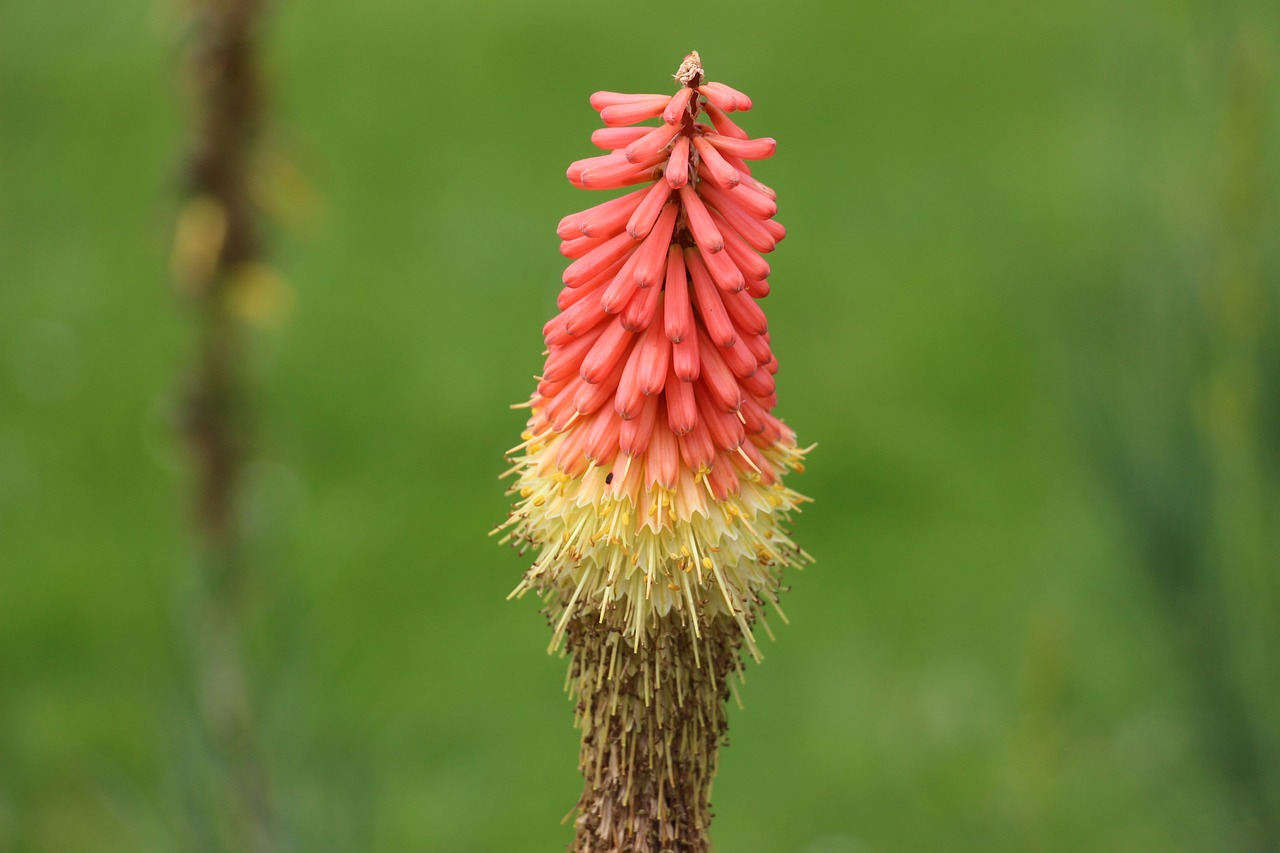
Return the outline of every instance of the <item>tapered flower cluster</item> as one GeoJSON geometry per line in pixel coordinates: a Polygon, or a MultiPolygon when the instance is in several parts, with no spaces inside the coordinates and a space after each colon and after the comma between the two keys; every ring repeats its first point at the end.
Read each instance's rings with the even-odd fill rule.
{"type": "Polygon", "coordinates": [[[775,140],[750,137],[729,115],[752,108],[749,97],[721,83],[706,81],[696,52],[680,65],[675,95],[597,92],[589,99],[606,126],[592,133],[592,143],[609,153],[573,162],[567,172],[571,184],[584,189],[633,190],[563,219],[557,228],[567,258],[557,315],[542,328],[548,352],[521,444],[511,451],[517,504],[505,525],[508,540],[542,549],[514,594],[534,590],[547,599],[556,622],[555,646],[571,617],[593,611],[637,648],[659,620],[675,616],[695,637],[717,615],[734,619],[752,653],[758,655],[751,631],[766,600],[775,606],[781,568],[809,561],[782,526],[804,498],[781,483],[782,474],[804,468],[793,431],[773,415],[777,364],[760,299],[768,295],[770,267],[763,257],[784,237],[773,190],[755,178],[748,163],[773,155],[775,140]]]}

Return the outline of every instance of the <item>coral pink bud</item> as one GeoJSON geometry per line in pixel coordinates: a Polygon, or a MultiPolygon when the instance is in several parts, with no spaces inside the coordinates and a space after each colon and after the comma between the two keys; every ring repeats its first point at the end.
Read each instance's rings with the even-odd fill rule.
{"type": "MultiPolygon", "coordinates": [[[[693,139],[693,145],[712,180],[722,187],[729,188],[735,187],[739,182],[739,172],[726,161],[716,148],[706,141],[705,137],[699,136],[693,139]]],[[[703,174],[700,168],[699,175],[703,174]]]]}
{"type": "Polygon", "coordinates": [[[699,383],[724,411],[733,412],[739,408],[743,396],[738,379],[725,362],[718,349],[700,328],[697,336],[701,369],[699,383]]]}
{"type": "Polygon", "coordinates": [[[740,480],[732,463],[722,452],[713,463],[707,475],[707,480],[713,495],[718,500],[725,500],[729,497],[740,492],[740,480]]]}
{"type": "Polygon", "coordinates": [[[645,162],[661,152],[668,146],[678,132],[680,128],[663,125],[653,129],[644,136],[625,147],[624,154],[625,158],[634,163],[645,162]]]}
{"type": "MultiPolygon", "coordinates": [[[[669,203],[664,208],[655,225],[636,254],[636,262],[632,274],[637,285],[644,289],[661,282],[665,269],[666,256],[670,246],[677,217],[680,211],[679,205],[669,203]]],[[[658,182],[654,186],[661,186],[663,182],[658,182]]]]}
{"type": "Polygon", "coordinates": [[[544,326],[544,341],[549,346],[560,346],[586,334],[597,327],[609,316],[600,305],[599,295],[582,300],[560,314],[549,323],[550,331],[544,326]]]}
{"type": "Polygon", "coordinates": [[[780,242],[786,237],[786,230],[784,226],[772,219],[763,220],[762,224],[773,239],[775,243],[780,242]]]}
{"type": "Polygon", "coordinates": [[[614,236],[582,257],[576,260],[565,269],[562,278],[564,284],[571,287],[585,282],[634,249],[636,243],[624,232],[614,236]]]}
{"type": "MultiPolygon", "coordinates": [[[[760,160],[770,158],[776,151],[776,139],[766,137],[755,139],[747,139],[737,138],[716,133],[705,135],[705,140],[715,147],[719,153],[727,157],[740,158],[746,160],[760,160]]],[[[729,160],[730,165],[737,167],[729,160]]]]}
{"type": "Polygon", "coordinates": [[[651,323],[645,330],[635,347],[640,362],[635,375],[635,380],[641,393],[647,396],[653,396],[662,393],[668,375],[671,351],[671,345],[658,323],[651,323]]]}
{"type": "Polygon", "coordinates": [[[751,294],[753,298],[760,299],[768,296],[771,288],[767,280],[748,281],[747,292],[751,294]]]}
{"type": "Polygon", "coordinates": [[[747,336],[756,337],[764,335],[768,332],[768,325],[766,316],[761,308],[744,290],[734,293],[726,293],[721,297],[724,307],[735,327],[747,336]]]}
{"type": "Polygon", "coordinates": [[[776,241],[763,222],[752,217],[730,198],[728,193],[705,183],[699,186],[701,196],[719,212],[732,231],[742,238],[753,250],[765,253],[772,251],[776,245],[776,241]]]}
{"type": "Polygon", "coordinates": [[[631,346],[634,335],[622,326],[620,320],[616,319],[607,324],[604,331],[582,362],[580,374],[584,381],[594,384],[602,381],[611,371],[631,346]]]}
{"type": "Polygon", "coordinates": [[[545,410],[545,416],[552,429],[557,432],[561,432],[578,413],[574,405],[574,399],[581,388],[588,387],[579,376],[565,384],[564,391],[548,401],[545,410]]]}
{"type": "Polygon", "coordinates": [[[717,132],[722,136],[745,140],[749,138],[749,134],[735,123],[726,113],[713,103],[709,101],[703,105],[717,132]]]}
{"type": "Polygon", "coordinates": [[[706,425],[700,421],[688,432],[678,437],[678,442],[681,456],[686,466],[696,473],[704,473],[710,470],[715,456],[715,448],[706,425]]]}
{"type": "Polygon", "coordinates": [[[622,152],[615,151],[608,154],[594,156],[577,160],[571,163],[566,171],[566,175],[570,181],[576,185],[580,183],[582,174],[590,169],[619,164],[629,164],[622,152]]]}
{"type": "Polygon", "coordinates": [[[751,176],[745,163],[735,158],[726,157],[726,160],[736,167],[739,171],[740,185],[746,185],[772,200],[776,201],[777,195],[773,189],[751,176]]]}
{"type": "Polygon", "coordinates": [[[647,287],[639,290],[637,294],[633,295],[627,305],[621,313],[621,320],[624,327],[630,331],[637,332],[644,331],[651,326],[660,327],[660,324],[654,322],[661,299],[662,289],[658,287],[647,287]]]}
{"type": "Polygon", "coordinates": [[[587,462],[582,452],[586,437],[586,430],[578,429],[568,432],[556,456],[556,466],[570,477],[576,477],[585,472],[587,462]]]}
{"type": "Polygon", "coordinates": [[[633,273],[638,257],[638,253],[633,252],[629,257],[616,276],[604,290],[601,297],[601,306],[607,313],[618,314],[627,306],[640,289],[635,283],[633,273]]]}
{"type": "Polygon", "coordinates": [[[767,397],[775,392],[776,386],[773,376],[768,370],[758,370],[749,376],[741,378],[741,388],[749,394],[759,397],[767,397]]]}
{"type": "Polygon", "coordinates": [[[581,382],[580,377],[574,376],[567,380],[559,382],[551,382],[545,379],[540,381],[537,386],[537,394],[531,401],[532,407],[536,409],[540,407],[545,408],[546,400],[552,397],[558,396],[570,382],[581,382]]]}
{"type": "Polygon", "coordinates": [[[594,131],[591,136],[591,142],[598,147],[610,151],[625,148],[633,142],[651,132],[651,127],[636,127],[601,128],[594,131]]]}
{"type": "Polygon", "coordinates": [[[739,412],[743,419],[745,432],[750,436],[758,435],[766,430],[766,418],[770,417],[760,404],[752,397],[748,396],[742,400],[739,412]]]}
{"type": "Polygon", "coordinates": [[[579,212],[565,216],[560,222],[557,228],[557,235],[566,240],[582,236],[610,236],[618,229],[601,227],[608,217],[622,215],[618,222],[625,222],[642,200],[649,189],[643,188],[579,212]],[[592,222],[596,227],[590,232],[583,227],[592,222]]]}
{"type": "Polygon", "coordinates": [[[598,295],[593,299],[582,300],[581,307],[573,306],[579,310],[573,311],[567,311],[562,314],[564,335],[571,337],[576,337],[599,325],[610,317],[609,313],[605,310],[598,295]]]}
{"type": "Polygon", "coordinates": [[[761,425],[759,430],[751,434],[751,442],[759,447],[767,448],[776,443],[785,432],[785,427],[779,420],[761,409],[761,425]]]}
{"type": "Polygon", "coordinates": [[[755,374],[760,366],[745,344],[739,341],[728,347],[721,347],[719,352],[726,364],[737,378],[742,379],[750,377],[755,374]]]}
{"type": "Polygon", "coordinates": [[[589,101],[593,109],[600,111],[608,107],[623,106],[633,106],[639,104],[651,104],[662,100],[664,104],[670,99],[670,95],[625,93],[609,91],[597,91],[590,96],[589,101]]]}
{"type": "Polygon", "coordinates": [[[596,413],[588,425],[580,428],[585,429],[586,433],[583,453],[587,460],[600,465],[606,465],[617,455],[619,444],[619,433],[621,421],[606,409],[596,413]]]}
{"type": "Polygon", "coordinates": [[[727,193],[730,199],[737,203],[742,209],[750,215],[763,220],[771,218],[777,214],[777,206],[774,200],[752,188],[744,184],[740,184],[727,193]]]}
{"type": "Polygon", "coordinates": [[[704,203],[692,186],[687,184],[679,189],[680,200],[689,228],[698,246],[706,253],[717,253],[723,249],[723,238],[714,224],[704,203]]]}
{"type": "Polygon", "coordinates": [[[669,248],[665,281],[664,324],[667,337],[674,343],[679,343],[692,335],[694,324],[683,254],[680,246],[676,245],[669,248]]]}
{"type": "Polygon", "coordinates": [[[552,347],[544,367],[542,378],[554,382],[576,375],[583,359],[603,331],[603,327],[598,327],[579,337],[570,339],[565,346],[552,347]]]}
{"type": "Polygon", "coordinates": [[[601,161],[616,156],[618,160],[610,162],[598,162],[583,169],[576,180],[570,179],[575,185],[585,189],[614,189],[654,179],[654,168],[666,158],[662,153],[656,154],[641,162],[633,163],[617,152],[600,158],[593,158],[601,161]]]}
{"type": "Polygon", "coordinates": [[[730,257],[724,252],[709,255],[704,253],[702,257],[711,276],[718,287],[727,292],[735,292],[743,290],[746,285],[745,277],[730,257]]]}
{"type": "Polygon", "coordinates": [[[625,421],[638,416],[647,397],[642,392],[636,377],[641,364],[642,350],[638,343],[632,347],[618,385],[614,400],[614,409],[618,416],[625,421]]]}
{"type": "Polygon", "coordinates": [[[676,435],[685,435],[696,425],[698,418],[694,383],[680,380],[673,371],[668,376],[665,388],[665,397],[669,429],[676,435]]]}
{"type": "Polygon", "coordinates": [[[758,364],[766,365],[774,359],[769,342],[766,336],[762,335],[747,334],[740,338],[740,342],[746,347],[758,364]]]}
{"type": "Polygon", "coordinates": [[[630,125],[661,115],[670,101],[670,96],[662,95],[652,95],[650,96],[634,96],[638,98],[646,98],[632,103],[607,106],[600,110],[601,118],[605,125],[612,127],[630,125]]]}
{"type": "Polygon", "coordinates": [[[562,255],[571,259],[577,259],[582,257],[592,249],[604,242],[603,238],[580,236],[573,239],[563,240],[559,248],[562,255]]]}
{"type": "Polygon", "coordinates": [[[746,111],[752,109],[752,100],[743,93],[722,83],[714,82],[709,82],[699,85],[699,92],[711,102],[726,112],[739,111],[746,111]]]}
{"type": "Polygon", "coordinates": [[[709,399],[703,398],[698,401],[698,415],[701,421],[706,422],[712,440],[718,448],[732,452],[745,442],[745,429],[735,413],[720,411],[709,399]]]}
{"type": "Polygon", "coordinates": [[[629,420],[624,420],[620,427],[619,444],[620,450],[630,456],[637,456],[643,454],[647,449],[656,424],[656,418],[659,400],[655,397],[647,397],[644,401],[637,416],[629,420]]]}
{"type": "Polygon", "coordinates": [[[682,135],[677,138],[672,150],[667,164],[665,168],[665,179],[671,188],[678,189],[687,184],[689,173],[689,159],[690,143],[688,137],[682,135]]]}
{"type": "Polygon", "coordinates": [[[730,235],[724,241],[725,252],[743,274],[748,283],[765,279],[770,275],[770,268],[768,263],[739,238],[728,225],[718,211],[711,210],[712,219],[721,233],[730,235]]]}
{"type": "Polygon", "coordinates": [[[672,364],[677,377],[683,381],[690,382],[696,380],[701,372],[698,335],[692,334],[678,342],[673,343],[672,354],[672,364]]]}
{"type": "Polygon", "coordinates": [[[619,259],[595,276],[574,286],[564,286],[557,298],[557,306],[563,311],[592,295],[599,297],[599,290],[613,279],[628,258],[624,257],[619,259]]]}
{"type": "Polygon", "coordinates": [[[712,341],[720,347],[731,347],[738,339],[733,324],[726,311],[717,288],[703,263],[699,253],[696,249],[690,248],[685,251],[686,266],[692,283],[693,301],[712,341]]]}
{"type": "Polygon", "coordinates": [[[612,372],[601,382],[591,384],[582,380],[581,376],[575,378],[578,384],[573,388],[573,395],[561,395],[571,398],[573,410],[581,414],[589,414],[597,411],[615,396],[617,387],[625,367],[625,360],[621,359],[614,366],[612,372]]]}
{"type": "Polygon", "coordinates": [[[643,199],[632,214],[626,225],[627,232],[637,241],[645,238],[651,230],[670,195],[671,189],[664,181],[656,181],[645,195],[643,199]]]}
{"type": "Polygon", "coordinates": [[[663,112],[663,120],[666,125],[680,125],[683,119],[688,112],[690,102],[695,93],[694,89],[685,86],[677,92],[670,100],[663,112]]]}
{"type": "Polygon", "coordinates": [[[583,235],[596,237],[613,237],[624,222],[625,223],[647,194],[649,188],[640,188],[618,198],[590,208],[577,215],[576,226],[583,235]]]}
{"type": "Polygon", "coordinates": [[[777,481],[777,475],[772,465],[762,454],[753,441],[745,441],[739,450],[750,460],[754,473],[758,472],[759,481],[765,485],[770,485],[777,481]]]}
{"type": "Polygon", "coordinates": [[[665,425],[659,412],[646,455],[646,478],[648,483],[657,485],[664,489],[670,490],[676,487],[680,457],[677,438],[665,425]]]}

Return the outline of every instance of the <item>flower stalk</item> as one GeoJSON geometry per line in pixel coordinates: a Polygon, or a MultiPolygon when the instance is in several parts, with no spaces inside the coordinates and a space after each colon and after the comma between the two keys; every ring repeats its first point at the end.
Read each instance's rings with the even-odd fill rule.
{"type": "MultiPolygon", "coordinates": [[[[172,254],[173,274],[180,293],[188,300],[199,331],[185,389],[181,429],[192,464],[192,526],[197,592],[187,622],[201,740],[208,745],[214,803],[193,833],[229,849],[262,853],[278,849],[278,833],[254,715],[242,638],[250,578],[237,500],[249,444],[243,329],[235,308],[236,293],[263,268],[260,215],[251,193],[251,173],[262,121],[262,81],[257,44],[263,0],[201,0],[193,3],[183,76],[190,97],[193,128],[172,254]]],[[[203,799],[203,790],[189,795],[203,799]]]]}
{"type": "Polygon", "coordinates": [[[708,82],[696,51],[678,68],[674,95],[597,92],[590,99],[606,127],[592,133],[592,143],[608,153],[573,162],[566,175],[577,188],[628,191],[562,220],[557,230],[566,259],[558,314],[542,328],[548,350],[521,443],[509,452],[515,508],[497,531],[519,549],[539,552],[512,597],[532,592],[542,598],[553,627],[551,649],[564,648],[572,659],[568,684],[582,738],[579,766],[585,781],[572,849],[578,853],[704,851],[709,847],[710,795],[719,745],[727,730],[725,707],[744,650],[759,660],[755,627],[768,628],[765,605],[777,612],[782,570],[812,561],[792,540],[785,525],[806,499],[783,484],[786,472],[803,470],[804,454],[792,430],[775,416],[777,363],[760,300],[769,294],[769,265],[763,258],[787,233],[776,221],[776,193],[754,177],[748,162],[773,156],[775,140],[750,138],[729,114],[752,108],[750,98],[725,84],[708,82]]]}

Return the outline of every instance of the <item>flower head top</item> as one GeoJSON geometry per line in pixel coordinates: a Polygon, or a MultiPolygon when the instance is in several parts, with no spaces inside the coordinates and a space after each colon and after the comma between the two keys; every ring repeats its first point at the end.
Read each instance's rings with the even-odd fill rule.
{"type": "Polygon", "coordinates": [[[728,114],[752,108],[751,98],[722,83],[707,82],[697,52],[687,56],[674,77],[681,87],[673,95],[597,92],[589,99],[606,126],[592,133],[592,143],[610,153],[575,161],[566,172],[572,185],[586,189],[638,188],[563,219],[557,229],[568,264],[557,304],[561,311],[543,327],[548,353],[522,443],[512,450],[518,502],[506,525],[509,539],[543,548],[516,593],[535,588],[553,603],[560,629],[579,608],[595,607],[604,621],[612,613],[636,646],[655,620],[676,612],[696,635],[709,618],[732,616],[755,654],[751,628],[763,599],[775,603],[780,567],[809,561],[780,526],[804,498],[781,484],[783,472],[804,467],[793,431],[774,416],[776,360],[760,299],[768,295],[770,267],[763,258],[783,237],[773,190],[753,177],[748,162],[771,157],[777,145],[772,138],[751,139],[728,114]]]}

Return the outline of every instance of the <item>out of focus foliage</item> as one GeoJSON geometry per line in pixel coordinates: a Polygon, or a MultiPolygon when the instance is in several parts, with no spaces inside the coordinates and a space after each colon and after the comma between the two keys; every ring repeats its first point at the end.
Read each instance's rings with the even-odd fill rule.
{"type": "MultiPolygon", "coordinates": [[[[590,154],[591,90],[664,91],[683,54],[698,48],[711,74],[755,98],[744,127],[779,140],[779,154],[757,171],[777,191],[789,236],[774,256],[770,310],[783,416],[817,449],[797,486],[817,500],[796,522],[797,538],[820,560],[783,600],[791,622],[748,673],[716,791],[718,847],[738,853],[940,850],[1272,850],[1280,832],[1280,207],[1280,9],[1268,2],[787,4],[704,2],[686,12],[609,4],[377,3],[276,3],[267,32],[273,118],[261,169],[262,199],[273,212],[274,263],[241,296],[251,332],[256,449],[242,504],[255,557],[249,659],[277,810],[295,850],[556,850],[570,837],[557,822],[577,798],[576,737],[546,628],[531,602],[503,602],[526,564],[483,535],[507,510],[497,477],[522,422],[507,406],[528,396],[561,271],[554,223],[588,202],[562,178],[568,161],[590,154]]],[[[192,725],[186,619],[194,582],[184,535],[187,476],[172,436],[192,324],[167,275],[186,107],[174,82],[183,15],[167,2],[12,4],[0,29],[0,850],[198,850],[208,809],[189,780],[214,771],[192,725]]]]}

